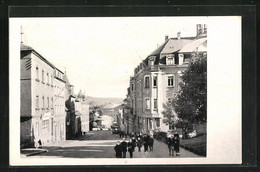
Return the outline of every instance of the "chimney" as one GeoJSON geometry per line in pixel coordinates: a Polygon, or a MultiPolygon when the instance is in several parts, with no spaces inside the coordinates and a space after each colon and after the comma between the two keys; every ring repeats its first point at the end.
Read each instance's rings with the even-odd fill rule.
{"type": "Polygon", "coordinates": [[[168,35],[165,35],[165,43],[168,39],[168,35]]]}
{"type": "Polygon", "coordinates": [[[181,32],[177,32],[177,39],[180,40],[181,38],[181,32]]]}

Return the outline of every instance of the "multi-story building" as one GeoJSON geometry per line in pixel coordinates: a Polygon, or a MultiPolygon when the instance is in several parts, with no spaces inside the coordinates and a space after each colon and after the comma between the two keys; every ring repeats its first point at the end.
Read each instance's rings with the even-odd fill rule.
{"type": "Polygon", "coordinates": [[[20,131],[21,147],[26,146],[33,146],[38,143],[39,139],[43,145],[54,141],[63,140],[65,137],[64,127],[65,123],[64,92],[65,82],[61,79],[63,73],[31,47],[21,44],[20,73],[20,79],[21,97],[20,112],[21,122],[20,131]]]}
{"type": "Polygon", "coordinates": [[[58,69],[56,68],[55,68],[53,73],[54,77],[54,83],[53,81],[54,91],[54,100],[51,100],[54,106],[54,118],[51,119],[51,125],[54,126],[52,130],[51,129],[51,134],[55,136],[53,136],[53,141],[61,141],[66,139],[66,132],[65,123],[66,125],[65,116],[66,112],[65,111],[65,100],[66,102],[65,95],[65,86],[66,82],[63,80],[64,76],[64,73],[58,69]]]}
{"type": "Polygon", "coordinates": [[[134,76],[130,78],[130,104],[133,109],[132,111],[133,119],[136,119],[133,123],[137,132],[145,132],[154,129],[159,128],[163,131],[169,130],[169,127],[163,121],[163,116],[162,111],[164,110],[163,105],[174,98],[174,97],[180,89],[179,83],[181,82],[181,77],[182,73],[188,66],[190,60],[191,60],[195,53],[205,55],[207,52],[207,25],[203,24],[197,24],[197,35],[193,37],[188,37],[182,38],[179,31],[176,38],[171,38],[165,37],[165,42],[143,60],[135,69],[134,76]]]}

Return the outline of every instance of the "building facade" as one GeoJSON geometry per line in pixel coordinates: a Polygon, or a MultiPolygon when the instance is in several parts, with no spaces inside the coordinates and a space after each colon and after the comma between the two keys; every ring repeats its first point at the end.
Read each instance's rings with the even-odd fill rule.
{"type": "Polygon", "coordinates": [[[66,114],[65,109],[65,100],[66,102],[65,95],[65,88],[66,82],[63,80],[64,74],[63,72],[56,68],[55,70],[54,68],[54,83],[53,81],[54,87],[54,100],[51,100],[54,106],[54,118],[51,118],[51,124],[53,127],[52,131],[51,129],[51,133],[53,136],[53,141],[61,141],[66,139],[66,129],[65,127],[66,123],[65,118],[66,114]]]}
{"type": "MultiPolygon", "coordinates": [[[[20,91],[21,96],[20,113],[21,122],[20,123],[20,137],[21,147],[34,146],[38,144],[40,139],[42,145],[61,140],[64,140],[65,136],[64,128],[65,122],[64,95],[63,91],[65,86],[65,82],[60,77],[56,76],[55,71],[59,71],[58,69],[36,51],[32,48],[21,44],[20,71],[20,91]],[[55,96],[59,95],[59,97],[55,96]]],[[[62,72],[59,73],[62,75],[62,72]]]]}
{"type": "Polygon", "coordinates": [[[169,130],[169,126],[164,123],[162,111],[164,110],[164,104],[173,99],[180,90],[179,82],[182,82],[181,77],[183,71],[187,69],[189,63],[196,54],[205,55],[207,52],[207,25],[203,24],[197,24],[197,35],[193,37],[188,37],[182,38],[179,31],[176,38],[171,38],[165,37],[165,42],[153,52],[135,68],[134,76],[130,77],[130,86],[129,101],[128,103],[132,109],[131,115],[133,120],[132,125],[136,125],[135,130],[138,132],[147,132],[150,130],[159,129],[163,131],[169,130]]]}

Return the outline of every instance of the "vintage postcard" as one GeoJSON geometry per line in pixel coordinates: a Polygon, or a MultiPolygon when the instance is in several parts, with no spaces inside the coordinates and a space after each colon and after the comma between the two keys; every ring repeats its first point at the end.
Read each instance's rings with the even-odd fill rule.
{"type": "Polygon", "coordinates": [[[37,165],[143,165],[150,164],[155,165],[162,164],[166,165],[195,164],[242,164],[242,157],[241,70],[241,16],[211,17],[206,16],[196,17],[175,17],[117,17],[15,18],[9,18],[10,50],[10,166],[37,165]]]}

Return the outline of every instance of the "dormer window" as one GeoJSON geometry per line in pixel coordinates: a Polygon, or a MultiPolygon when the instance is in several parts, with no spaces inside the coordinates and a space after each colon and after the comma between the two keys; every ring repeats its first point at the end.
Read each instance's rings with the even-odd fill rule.
{"type": "Polygon", "coordinates": [[[166,65],[174,65],[175,64],[174,55],[173,54],[171,55],[167,55],[166,58],[166,65]]]}
{"type": "Polygon", "coordinates": [[[182,65],[184,61],[184,54],[179,54],[179,65],[182,65]]]}
{"type": "Polygon", "coordinates": [[[154,66],[155,58],[156,57],[152,56],[150,57],[149,58],[149,64],[150,66],[154,66]]]}

